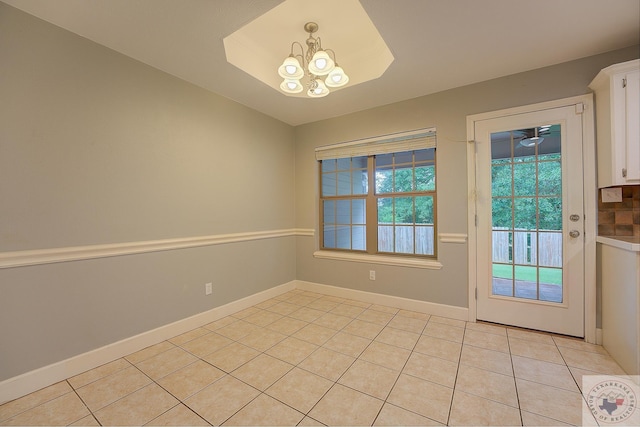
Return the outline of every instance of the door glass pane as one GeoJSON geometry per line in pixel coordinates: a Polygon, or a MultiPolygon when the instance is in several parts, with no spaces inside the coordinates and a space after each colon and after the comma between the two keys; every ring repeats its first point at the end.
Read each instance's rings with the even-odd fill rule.
{"type": "Polygon", "coordinates": [[[512,164],[506,164],[494,163],[492,166],[492,194],[494,197],[499,196],[511,196],[512,192],[512,172],[513,168],[512,164]]]}
{"type": "Polygon", "coordinates": [[[492,133],[491,138],[492,176],[492,284],[492,294],[498,296],[559,303],[563,302],[562,268],[562,183],[560,125],[547,125],[532,128],[492,133]]]}

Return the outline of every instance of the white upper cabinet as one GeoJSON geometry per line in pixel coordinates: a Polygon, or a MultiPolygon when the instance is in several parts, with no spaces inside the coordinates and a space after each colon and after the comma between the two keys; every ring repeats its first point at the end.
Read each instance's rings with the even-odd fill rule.
{"type": "Polygon", "coordinates": [[[622,185],[640,184],[640,60],[634,60],[606,67],[594,79],[589,86],[595,93],[597,135],[598,167],[598,188],[622,185]]]}

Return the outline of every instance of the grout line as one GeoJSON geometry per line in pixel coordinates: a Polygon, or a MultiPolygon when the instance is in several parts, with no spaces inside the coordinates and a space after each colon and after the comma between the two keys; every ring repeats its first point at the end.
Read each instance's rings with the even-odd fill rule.
{"type": "Polygon", "coordinates": [[[520,402],[520,398],[518,388],[513,361],[513,355],[511,351],[511,343],[510,343],[508,330],[507,328],[506,335],[507,347],[509,351],[509,359],[510,359],[512,375],[514,383],[514,387],[516,395],[516,399],[518,407],[518,410],[520,418],[520,425],[524,425],[522,410],[520,402]]]}
{"type": "MultiPolygon", "coordinates": [[[[258,395],[241,407],[223,422],[227,421],[245,408],[263,394],[273,399],[303,415],[301,422],[307,417],[316,420],[315,418],[309,416],[309,414],[318,404],[339,382],[357,361],[361,359],[362,354],[375,342],[379,342],[390,346],[409,351],[409,355],[402,366],[398,371],[398,375],[386,394],[386,397],[382,399],[359,390],[353,388],[343,384],[339,385],[382,401],[382,405],[373,419],[373,422],[379,418],[385,405],[389,404],[420,416],[425,417],[424,415],[415,412],[398,405],[394,405],[387,401],[397,383],[407,366],[409,361],[414,353],[424,354],[416,351],[417,346],[422,336],[438,339],[459,344],[460,348],[458,355],[457,364],[452,392],[452,397],[449,403],[449,409],[447,417],[447,423],[450,421],[455,393],[461,365],[461,357],[464,346],[470,344],[465,344],[466,330],[474,330],[468,328],[469,322],[464,322],[464,327],[442,323],[434,320],[431,315],[427,320],[419,333],[404,329],[398,328],[391,326],[391,322],[398,317],[406,317],[400,315],[400,310],[395,311],[393,314],[383,310],[377,310],[370,304],[366,307],[348,304],[348,300],[344,299],[328,310],[307,307],[314,302],[321,300],[325,295],[319,294],[306,294],[303,292],[290,293],[289,298],[279,299],[271,305],[263,309],[255,306],[249,307],[254,310],[252,314],[243,318],[239,318],[232,315],[226,316],[233,318],[233,322],[223,327],[233,324],[239,321],[243,321],[254,326],[260,330],[272,330],[268,327],[275,321],[263,326],[249,322],[243,319],[254,314],[276,314],[280,316],[276,321],[283,319],[294,319],[305,323],[305,327],[312,325],[323,326],[314,323],[327,314],[332,314],[350,319],[350,321],[343,326],[336,329],[332,327],[326,329],[331,329],[333,333],[330,338],[320,344],[311,343],[318,347],[301,360],[296,365],[277,358],[276,359],[293,366],[293,367],[278,378],[263,391],[234,376],[232,372],[256,359],[255,357],[228,372],[203,359],[203,357],[225,348],[233,343],[244,345],[241,341],[246,335],[237,339],[229,338],[231,342],[228,344],[216,349],[212,352],[201,357],[186,350],[181,346],[200,338],[210,333],[216,333],[221,336],[225,336],[216,332],[218,330],[211,330],[202,325],[208,332],[204,335],[195,338],[179,345],[172,343],[169,339],[157,344],[166,342],[171,344],[171,348],[165,350],[139,361],[138,364],[157,356],[177,347],[198,359],[170,372],[157,380],[155,380],[148,375],[135,364],[127,359],[128,355],[121,358],[129,365],[122,369],[127,369],[132,366],[150,380],[150,382],[126,395],[121,397],[97,410],[98,411],[117,402],[134,393],[152,384],[156,385],[169,395],[175,398],[179,403],[173,406],[169,409],[158,415],[154,419],[167,413],[181,404],[198,417],[206,421],[198,412],[191,408],[181,399],[180,399],[160,384],[159,380],[197,362],[202,361],[224,373],[224,375],[187,397],[185,401],[223,378],[229,376],[249,386],[258,391],[258,395]],[[315,402],[307,412],[305,413],[278,399],[267,393],[267,391],[271,386],[279,381],[294,369],[298,368],[315,375],[319,375],[300,367],[302,363],[314,354],[321,348],[328,350],[335,351],[324,346],[339,333],[349,334],[351,333],[343,330],[356,320],[381,326],[380,330],[377,332],[373,338],[363,337],[353,334],[350,334],[360,338],[368,340],[368,344],[355,357],[339,351],[337,353],[343,354],[354,359],[344,371],[338,376],[336,380],[328,379],[332,384],[315,402]],[[417,334],[418,338],[410,350],[394,344],[383,343],[375,340],[385,331],[391,329],[404,332],[417,334]],[[443,338],[424,334],[432,320],[434,324],[449,327],[455,327],[463,330],[463,335],[462,342],[453,341],[443,338]],[[301,303],[287,303],[297,306],[296,310],[286,315],[269,310],[269,308],[282,302],[286,302],[296,296],[305,297],[307,298],[299,299],[301,303]],[[321,316],[311,321],[299,319],[289,316],[304,307],[319,311],[323,313],[321,316]],[[361,319],[358,317],[370,310],[377,313],[383,313],[393,315],[383,324],[361,319]],[[353,317],[331,312],[341,306],[357,307],[363,310],[359,314],[353,317]]],[[[511,364],[511,371],[515,387],[516,397],[518,404],[518,409],[520,413],[520,422],[523,423],[523,411],[520,404],[520,399],[513,361],[513,354],[510,347],[510,337],[508,331],[509,329],[524,330],[520,328],[507,328],[507,332],[506,336],[507,342],[508,352],[511,364]]],[[[571,372],[564,356],[560,351],[560,347],[590,353],[599,354],[599,353],[568,347],[560,345],[553,337],[559,335],[555,334],[544,334],[552,337],[555,349],[560,353],[563,363],[557,363],[557,365],[564,366],[569,372],[575,384],[580,392],[580,387],[577,381],[577,377],[571,372]]],[[[267,354],[269,350],[288,338],[298,338],[294,336],[301,328],[291,333],[278,332],[286,337],[284,339],[272,345],[263,351],[250,347],[258,352],[257,357],[263,354],[274,357],[267,354]]],[[[73,387],[69,381],[72,378],[67,378],[65,381],[88,410],[90,414],[97,423],[101,424],[94,412],[89,408],[84,400],[78,393],[77,389],[73,387]]],[[[115,374],[122,371],[121,369],[83,385],[78,389],[115,374]]],[[[31,408],[26,409],[20,413],[26,412],[55,399],[49,399],[48,401],[42,402],[31,408]]],[[[373,362],[365,361],[389,369],[387,366],[373,362]]],[[[565,389],[544,384],[546,386],[553,387],[560,390],[569,391],[565,389]]],[[[426,356],[439,358],[436,356],[426,355],[426,356]]],[[[444,359],[440,358],[438,359],[450,361],[449,359],[444,359]]],[[[116,359],[108,363],[114,362],[119,359],[116,359]]],[[[11,418],[20,414],[14,414],[11,418]]],[[[486,350],[495,351],[490,349],[482,349],[486,350]]],[[[584,400],[584,393],[581,394],[584,400]]],[[[512,338],[519,339],[517,336],[512,338]]],[[[528,380],[536,383],[537,381],[528,380]]],[[[534,358],[532,360],[541,360],[534,358]]],[[[321,375],[318,376],[327,379],[321,375]]],[[[412,375],[404,373],[404,375],[412,375]]],[[[490,370],[488,372],[494,372],[490,370]]],[[[304,342],[309,342],[304,340],[304,342]]]]}

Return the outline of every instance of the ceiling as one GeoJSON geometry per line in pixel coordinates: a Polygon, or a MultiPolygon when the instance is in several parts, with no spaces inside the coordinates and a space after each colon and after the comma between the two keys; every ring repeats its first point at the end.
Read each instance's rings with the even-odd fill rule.
{"type": "MultiPolygon", "coordinates": [[[[394,61],[380,78],[346,88],[319,99],[289,97],[253,77],[227,62],[223,42],[224,38],[281,3],[281,0],[1,0],[6,3],[156,68],[292,125],[299,125],[516,73],[543,67],[638,44],[640,37],[640,0],[359,0],[393,55],[394,61]]],[[[341,66],[349,73],[349,58],[340,56],[340,41],[331,37],[331,23],[318,22],[323,43],[335,50],[341,66]]],[[[323,0],[309,1],[304,16],[288,16],[301,29],[306,22],[315,20],[314,9],[323,7],[323,0]]],[[[305,42],[306,34],[301,30],[285,36],[291,41],[305,42]]],[[[290,43],[282,47],[282,60],[289,54],[290,43]]],[[[272,30],[281,36],[286,24],[272,30]]]]}

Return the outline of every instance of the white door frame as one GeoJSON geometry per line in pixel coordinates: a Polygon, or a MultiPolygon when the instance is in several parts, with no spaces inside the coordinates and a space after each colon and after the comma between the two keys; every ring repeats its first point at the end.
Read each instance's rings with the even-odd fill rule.
{"type": "Polygon", "coordinates": [[[484,120],[554,108],[582,104],[584,108],[583,116],[583,149],[584,211],[585,215],[584,228],[585,283],[584,298],[584,324],[585,341],[591,343],[597,343],[596,324],[596,245],[597,223],[597,192],[593,94],[579,96],[495,111],[467,116],[467,165],[468,187],[468,251],[469,285],[469,321],[473,322],[477,320],[476,300],[477,278],[477,239],[476,216],[476,160],[475,125],[476,121],[484,120]]]}

